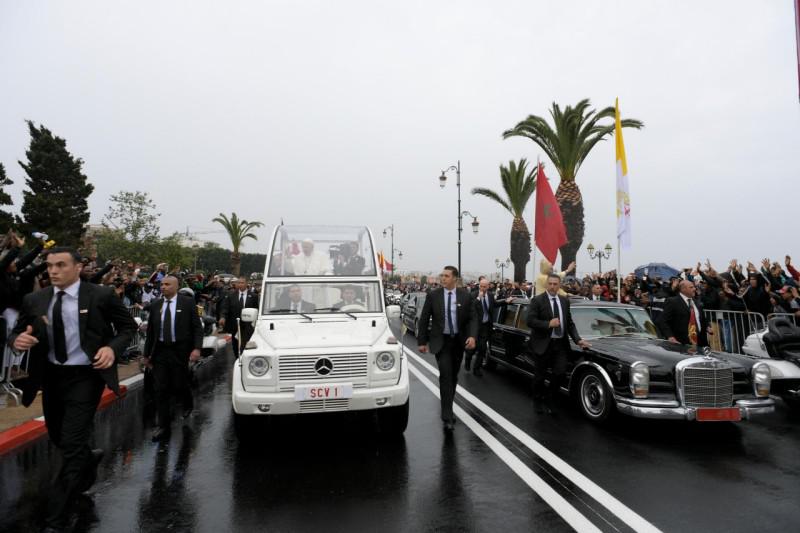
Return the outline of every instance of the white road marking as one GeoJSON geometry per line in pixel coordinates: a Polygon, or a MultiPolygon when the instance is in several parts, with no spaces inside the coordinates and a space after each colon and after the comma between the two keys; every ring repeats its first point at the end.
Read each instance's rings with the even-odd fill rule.
{"type": "MultiPolygon", "coordinates": [[[[463,398],[513,436],[565,477],[618,517],[627,525],[638,532],[660,533],[659,529],[610,494],[508,420],[461,386],[457,386],[457,391],[463,398]]],[[[434,375],[439,376],[438,370],[411,350],[404,350],[415,362],[421,365],[434,375]]]]}
{"type": "MultiPolygon", "coordinates": [[[[597,527],[553,489],[550,485],[537,475],[458,405],[454,405],[454,412],[463,423],[471,430],[519,477],[576,531],[583,532],[602,532],[597,527]]],[[[439,387],[434,384],[413,365],[409,365],[410,372],[439,399],[439,387]]]]}

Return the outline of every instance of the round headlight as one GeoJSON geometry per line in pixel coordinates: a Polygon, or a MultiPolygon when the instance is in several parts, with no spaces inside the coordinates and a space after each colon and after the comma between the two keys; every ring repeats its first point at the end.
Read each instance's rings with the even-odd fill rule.
{"type": "Polygon", "coordinates": [[[395,363],[395,357],[393,353],[389,352],[379,352],[376,357],[376,364],[380,370],[386,371],[390,370],[394,367],[395,363]]]}
{"type": "Polygon", "coordinates": [[[265,357],[258,356],[250,359],[248,367],[251,374],[258,377],[264,376],[269,370],[270,366],[268,359],[265,357]]]}
{"type": "Polygon", "coordinates": [[[752,368],[752,375],[754,387],[754,392],[757,397],[768,397],[770,392],[771,380],[771,374],[770,367],[765,363],[761,362],[755,364],[752,368]]]}
{"type": "Polygon", "coordinates": [[[649,379],[650,381],[649,369],[645,363],[641,362],[636,362],[631,366],[630,375],[630,388],[631,392],[635,398],[646,398],[649,393],[649,379]]]}

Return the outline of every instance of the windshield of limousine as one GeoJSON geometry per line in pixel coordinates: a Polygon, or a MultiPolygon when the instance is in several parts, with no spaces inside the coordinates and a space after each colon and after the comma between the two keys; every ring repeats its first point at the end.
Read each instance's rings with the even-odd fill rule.
{"type": "Polygon", "coordinates": [[[280,226],[277,230],[270,255],[270,263],[268,269],[268,277],[355,276],[376,276],[375,255],[367,227],[280,226]]]}
{"type": "Polygon", "coordinates": [[[383,312],[383,299],[380,293],[379,282],[370,282],[342,283],[333,282],[267,283],[264,288],[262,310],[263,314],[296,314],[351,313],[349,314],[383,312]]]}

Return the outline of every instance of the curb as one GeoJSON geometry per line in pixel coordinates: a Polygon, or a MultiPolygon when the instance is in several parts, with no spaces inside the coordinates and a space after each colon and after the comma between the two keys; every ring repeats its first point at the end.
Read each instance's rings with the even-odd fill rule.
{"type": "MultiPolygon", "coordinates": [[[[28,421],[0,433],[0,456],[4,455],[9,452],[17,448],[34,441],[44,436],[47,432],[43,416],[35,419],[28,421]]],[[[143,376],[139,374],[120,383],[120,396],[118,397],[109,389],[106,387],[101,397],[98,407],[98,411],[105,409],[118,400],[125,397],[129,386],[133,388],[138,388],[137,385],[142,381],[143,376]]]]}

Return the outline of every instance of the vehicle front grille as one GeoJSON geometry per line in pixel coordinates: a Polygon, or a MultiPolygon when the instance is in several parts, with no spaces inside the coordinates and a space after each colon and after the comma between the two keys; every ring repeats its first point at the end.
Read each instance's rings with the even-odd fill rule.
{"type": "Polygon", "coordinates": [[[347,410],[349,407],[350,399],[332,399],[330,400],[311,400],[298,402],[300,403],[300,412],[312,412],[335,411],[347,410]]]}
{"type": "Polygon", "coordinates": [[[728,407],[732,406],[733,386],[733,373],[731,367],[719,367],[707,365],[701,366],[688,366],[683,371],[683,390],[684,406],[689,407],[699,408],[706,407],[728,407]]]}
{"type": "Polygon", "coordinates": [[[322,382],[334,380],[361,380],[366,382],[368,373],[367,353],[362,353],[356,354],[326,354],[291,356],[280,356],[278,363],[279,369],[279,380],[282,385],[288,382],[322,382]],[[315,363],[321,358],[327,358],[332,364],[332,371],[326,375],[319,375],[315,369],[315,363]]]}

